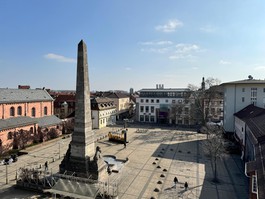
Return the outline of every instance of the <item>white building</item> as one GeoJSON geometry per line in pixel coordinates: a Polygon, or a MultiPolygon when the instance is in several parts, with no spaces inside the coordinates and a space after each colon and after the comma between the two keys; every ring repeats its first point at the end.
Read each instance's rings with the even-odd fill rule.
{"type": "Polygon", "coordinates": [[[234,114],[249,105],[252,104],[258,107],[263,108],[265,107],[265,80],[257,80],[253,79],[250,75],[249,79],[238,81],[223,83],[222,85],[224,88],[224,130],[227,132],[235,132],[235,121],[234,114]]]}
{"type": "Polygon", "coordinates": [[[140,94],[138,98],[136,98],[136,120],[140,122],[153,123],[161,123],[184,124],[189,125],[190,123],[188,118],[189,114],[189,109],[190,105],[185,98],[186,94],[190,91],[190,89],[184,88],[164,88],[164,85],[160,84],[154,89],[141,89],[139,92],[140,94]],[[175,117],[172,117],[172,106],[175,105],[181,107],[182,113],[177,116],[175,111],[175,117]]]}
{"type": "Polygon", "coordinates": [[[108,126],[106,125],[111,125],[116,124],[116,112],[117,114],[115,103],[114,105],[114,100],[104,97],[97,97],[91,100],[91,108],[92,120],[92,124],[93,128],[99,129],[108,126]]]}

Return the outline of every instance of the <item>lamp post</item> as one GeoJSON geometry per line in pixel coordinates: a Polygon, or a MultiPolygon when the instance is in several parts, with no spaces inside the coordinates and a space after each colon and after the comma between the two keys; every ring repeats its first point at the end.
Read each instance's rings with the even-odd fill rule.
{"type": "Polygon", "coordinates": [[[63,141],[58,141],[59,149],[59,160],[61,157],[61,144],[63,144],[63,141]]]}
{"type": "Polygon", "coordinates": [[[8,164],[6,162],[6,184],[8,184],[8,164]]]}

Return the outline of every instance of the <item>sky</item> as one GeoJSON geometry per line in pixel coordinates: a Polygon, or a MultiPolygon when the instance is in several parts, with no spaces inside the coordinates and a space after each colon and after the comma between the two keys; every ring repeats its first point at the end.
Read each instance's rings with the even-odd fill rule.
{"type": "Polygon", "coordinates": [[[76,90],[76,70],[77,46],[82,38],[87,44],[90,88],[91,91],[123,90],[128,91],[132,87],[135,91],[145,88],[155,88],[157,84],[164,84],[164,88],[185,88],[190,84],[199,86],[203,77],[211,77],[219,79],[221,83],[245,79],[250,75],[257,79],[265,79],[265,0],[259,0],[128,0],[22,0],[0,0],[0,88],[15,88],[19,85],[29,85],[33,88],[49,88],[53,90],[76,90]]]}

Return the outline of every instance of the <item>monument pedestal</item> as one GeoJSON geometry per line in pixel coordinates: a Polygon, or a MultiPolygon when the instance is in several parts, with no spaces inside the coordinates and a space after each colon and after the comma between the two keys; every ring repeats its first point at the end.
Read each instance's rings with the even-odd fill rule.
{"type": "Polygon", "coordinates": [[[61,175],[62,174],[66,174],[73,175],[77,177],[87,178],[95,180],[99,180],[103,178],[107,173],[107,165],[104,161],[103,158],[99,158],[96,160],[93,158],[88,157],[84,158],[82,158],[71,156],[71,146],[70,144],[66,154],[59,167],[61,175]]]}

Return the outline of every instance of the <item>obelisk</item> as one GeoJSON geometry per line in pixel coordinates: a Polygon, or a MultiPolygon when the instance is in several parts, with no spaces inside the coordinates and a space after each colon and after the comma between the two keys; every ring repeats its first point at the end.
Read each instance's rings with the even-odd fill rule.
{"type": "Polygon", "coordinates": [[[60,173],[74,173],[75,176],[95,179],[97,180],[99,176],[99,172],[105,168],[105,164],[102,164],[103,160],[95,159],[95,152],[94,133],[92,130],[91,112],[90,99],[90,93],[88,73],[87,49],[86,45],[82,39],[78,45],[77,68],[76,93],[75,114],[75,118],[74,131],[72,134],[72,139],[69,145],[68,150],[63,160],[60,165],[60,173]]]}

